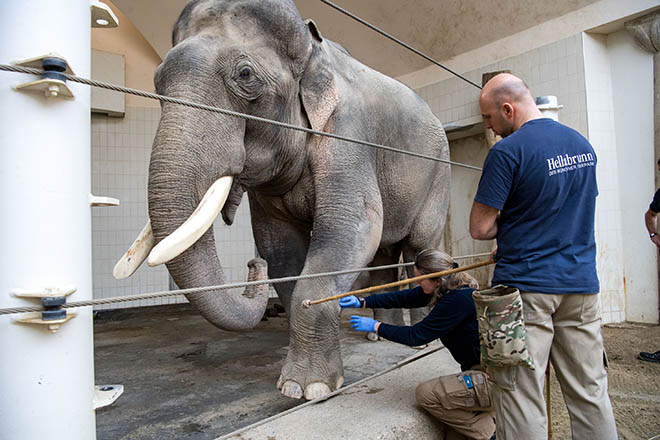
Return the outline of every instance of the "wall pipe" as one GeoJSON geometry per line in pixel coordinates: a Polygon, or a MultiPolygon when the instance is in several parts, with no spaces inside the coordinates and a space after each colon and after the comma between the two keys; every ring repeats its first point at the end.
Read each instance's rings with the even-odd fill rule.
{"type": "MultiPolygon", "coordinates": [[[[33,75],[0,74],[0,198],[3,202],[0,224],[0,307],[28,305],[38,305],[39,301],[11,296],[13,289],[63,288],[72,285],[78,290],[68,298],[75,300],[91,299],[92,291],[90,184],[90,93],[88,87],[68,82],[68,86],[75,96],[71,98],[46,98],[43,93],[16,91],[15,85],[35,80],[33,75]]],[[[76,318],[64,323],[54,335],[45,326],[17,324],[14,316],[0,316],[0,348],[2,355],[0,380],[0,439],[68,438],[86,440],[95,438],[93,346],[92,309],[87,307],[76,310],[76,318]]],[[[90,76],[90,0],[68,0],[64,2],[7,0],[0,5],[0,63],[9,63],[54,52],[63,56],[76,74],[90,76]]]]}

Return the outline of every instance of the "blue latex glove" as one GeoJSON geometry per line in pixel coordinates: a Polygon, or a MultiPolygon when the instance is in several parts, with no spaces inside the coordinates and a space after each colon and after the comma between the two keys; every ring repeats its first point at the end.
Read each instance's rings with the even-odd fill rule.
{"type": "Polygon", "coordinates": [[[351,327],[355,330],[358,331],[371,332],[375,332],[375,325],[378,321],[371,318],[355,315],[351,315],[350,318],[351,327]]]}
{"type": "Polygon", "coordinates": [[[361,304],[359,300],[356,296],[352,295],[339,299],[339,305],[340,305],[342,309],[347,308],[360,308],[361,304]]]}

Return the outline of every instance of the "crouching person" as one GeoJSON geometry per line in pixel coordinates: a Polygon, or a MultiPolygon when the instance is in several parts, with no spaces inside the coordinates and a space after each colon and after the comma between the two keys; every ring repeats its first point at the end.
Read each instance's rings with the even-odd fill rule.
{"type": "MultiPolygon", "coordinates": [[[[437,378],[420,384],[416,390],[417,403],[447,426],[445,439],[489,439],[495,432],[494,413],[491,407],[490,386],[486,375],[480,368],[480,348],[475,308],[472,293],[478,286],[476,280],[465,272],[460,272],[438,278],[421,280],[416,288],[374,295],[364,298],[350,296],[340,299],[341,308],[415,308],[427,306],[433,307],[426,318],[413,326],[396,326],[382,323],[370,318],[355,315],[351,316],[351,327],[358,331],[375,332],[380,336],[391,341],[411,346],[418,346],[439,339],[461,366],[461,372],[437,378]]],[[[440,250],[428,249],[419,253],[415,259],[414,270],[415,277],[459,267],[450,256],[440,250]]]]}

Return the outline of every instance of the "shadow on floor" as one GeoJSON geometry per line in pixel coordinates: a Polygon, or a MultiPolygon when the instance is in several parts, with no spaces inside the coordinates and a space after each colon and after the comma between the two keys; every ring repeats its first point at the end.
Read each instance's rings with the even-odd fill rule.
{"type": "MultiPolygon", "coordinates": [[[[291,408],[303,402],[282,396],[275,386],[287,351],[288,333],[286,315],[280,314],[260,323],[255,329],[243,332],[223,331],[210,324],[187,304],[99,312],[95,314],[94,327],[96,385],[124,384],[124,394],[111,406],[97,410],[96,423],[98,440],[132,439],[212,439],[291,408]]],[[[349,328],[347,319],[350,313],[343,312],[341,328],[341,342],[345,373],[345,383],[349,384],[382,370],[415,353],[414,349],[387,341],[371,342],[349,328]]]]}

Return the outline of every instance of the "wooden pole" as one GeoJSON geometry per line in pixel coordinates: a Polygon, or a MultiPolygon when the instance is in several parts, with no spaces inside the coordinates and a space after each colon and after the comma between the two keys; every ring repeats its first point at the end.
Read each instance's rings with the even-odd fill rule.
{"type": "Polygon", "coordinates": [[[494,260],[486,260],[484,261],[465,266],[429,274],[419,276],[403,280],[365,288],[336,295],[312,301],[308,299],[304,300],[302,304],[305,309],[312,305],[334,300],[342,298],[347,296],[368,293],[389,288],[403,285],[426,279],[435,278],[482,267],[487,265],[494,264],[494,260]]]}

